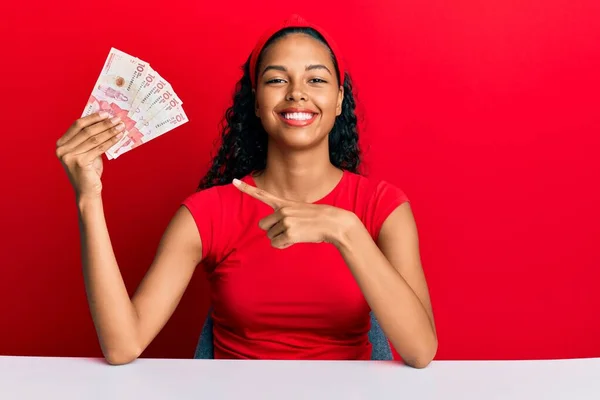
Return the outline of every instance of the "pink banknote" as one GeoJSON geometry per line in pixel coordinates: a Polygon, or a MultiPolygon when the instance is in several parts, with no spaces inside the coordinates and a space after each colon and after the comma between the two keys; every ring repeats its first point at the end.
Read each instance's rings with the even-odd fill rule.
{"type": "Polygon", "coordinates": [[[86,104],[82,117],[101,110],[107,111],[113,116],[119,116],[125,125],[124,137],[105,153],[108,159],[113,159],[134,148],[188,121],[187,117],[180,106],[182,102],[174,92],[170,84],[163,78],[146,62],[112,47],[86,104]],[[169,124],[170,128],[158,134],[159,128],[150,129],[153,120],[164,121],[178,118],[177,124],[169,124]],[[173,111],[176,106],[180,107],[178,112],[173,111]]]}
{"type": "Polygon", "coordinates": [[[111,157],[115,158],[125,153],[178,127],[188,122],[188,118],[182,107],[177,107],[166,113],[160,113],[145,125],[130,131],[124,137],[125,140],[122,140],[118,143],[119,147],[111,151],[111,157]]]}

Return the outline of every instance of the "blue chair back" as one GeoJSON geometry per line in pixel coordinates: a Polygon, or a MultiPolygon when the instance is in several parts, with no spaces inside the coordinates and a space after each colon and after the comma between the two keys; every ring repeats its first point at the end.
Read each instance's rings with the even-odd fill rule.
{"type": "MultiPolygon", "coordinates": [[[[372,351],[371,360],[393,360],[393,355],[388,341],[382,329],[378,323],[372,311],[371,314],[371,327],[368,334],[372,347],[372,351]]],[[[205,321],[200,336],[195,352],[194,359],[214,359],[213,330],[213,322],[211,316],[211,311],[209,310],[208,316],[205,321]]]]}

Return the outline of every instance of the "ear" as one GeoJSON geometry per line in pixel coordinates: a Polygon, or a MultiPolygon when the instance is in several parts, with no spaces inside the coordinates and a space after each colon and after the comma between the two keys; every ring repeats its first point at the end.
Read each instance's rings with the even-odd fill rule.
{"type": "Polygon", "coordinates": [[[343,86],[340,86],[338,94],[338,96],[336,108],[336,116],[337,116],[341,115],[342,111],[343,100],[344,96],[344,90],[343,86]]]}
{"type": "Polygon", "coordinates": [[[252,93],[254,97],[254,107],[255,115],[259,118],[260,118],[259,113],[259,108],[257,99],[256,94],[256,90],[254,89],[252,89],[252,93]]]}

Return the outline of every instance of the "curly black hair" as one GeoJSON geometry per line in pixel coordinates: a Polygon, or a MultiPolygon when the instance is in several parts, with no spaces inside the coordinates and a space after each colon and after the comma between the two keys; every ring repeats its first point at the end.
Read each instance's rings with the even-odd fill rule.
{"type": "MultiPolygon", "coordinates": [[[[243,75],[236,85],[232,106],[227,109],[221,128],[220,143],[219,150],[212,160],[211,166],[199,183],[198,190],[206,189],[211,187],[230,183],[235,178],[239,179],[250,173],[263,170],[266,166],[268,136],[255,112],[255,96],[252,89],[249,68],[250,56],[243,66],[243,75]]],[[[361,153],[359,149],[357,119],[355,111],[356,106],[351,79],[348,73],[345,73],[342,112],[336,119],[328,138],[331,163],[338,168],[357,173],[361,158],[361,153]]],[[[272,36],[265,45],[257,62],[259,65],[264,51],[277,40],[292,33],[301,33],[309,35],[327,45],[325,39],[315,30],[311,28],[292,28],[283,29],[272,36]]],[[[338,81],[340,81],[339,70],[336,60],[330,50],[338,81]]]]}

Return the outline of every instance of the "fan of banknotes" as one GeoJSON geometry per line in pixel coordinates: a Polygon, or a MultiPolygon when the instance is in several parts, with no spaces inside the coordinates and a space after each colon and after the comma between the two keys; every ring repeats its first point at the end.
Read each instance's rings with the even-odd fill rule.
{"type": "Polygon", "coordinates": [[[186,123],[188,119],[182,107],[182,102],[169,83],[150,67],[148,63],[112,47],[102,70],[83,112],[82,117],[103,110],[114,116],[119,116],[125,125],[124,135],[118,142],[105,152],[108,159],[114,159],[131,150],[186,123]]]}

